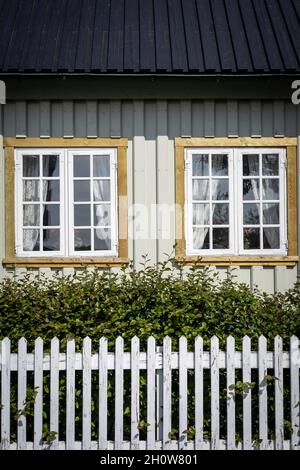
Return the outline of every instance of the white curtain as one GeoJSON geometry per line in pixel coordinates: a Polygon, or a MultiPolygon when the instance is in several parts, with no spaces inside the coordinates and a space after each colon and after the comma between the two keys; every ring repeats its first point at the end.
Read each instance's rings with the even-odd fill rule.
{"type": "MultiPolygon", "coordinates": [[[[95,201],[108,201],[110,198],[109,190],[110,186],[110,180],[94,180],[93,185],[93,192],[95,201]]],[[[100,204],[96,206],[96,215],[97,225],[102,226],[109,225],[109,215],[110,217],[109,210],[110,204],[100,204]]],[[[106,238],[110,238],[110,230],[102,227],[101,229],[100,227],[95,230],[97,238],[101,240],[105,240],[106,238]]]]}
{"type": "MultiPolygon", "coordinates": [[[[264,233],[270,246],[270,249],[274,249],[278,248],[278,229],[272,228],[264,231],[264,233]]],[[[273,202],[266,205],[270,207],[266,210],[266,206],[265,204],[264,217],[264,224],[270,224],[268,225],[274,224],[274,213],[272,210],[273,202]]],[[[262,190],[263,200],[270,199],[270,195],[273,191],[272,187],[271,187],[273,180],[265,179],[262,190]]],[[[277,198],[280,195],[276,195],[277,198]]],[[[275,221],[275,225],[276,223],[278,221],[275,221]]]]}

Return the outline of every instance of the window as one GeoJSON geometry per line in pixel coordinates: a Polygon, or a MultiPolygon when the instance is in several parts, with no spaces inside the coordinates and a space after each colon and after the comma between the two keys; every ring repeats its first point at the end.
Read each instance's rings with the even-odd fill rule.
{"type": "Polygon", "coordinates": [[[40,149],[17,149],[15,153],[15,209],[16,255],[22,257],[65,257],[118,256],[117,182],[117,149],[112,148],[76,149],[56,149],[42,148],[40,149]]]}
{"type": "Polygon", "coordinates": [[[299,261],[298,250],[297,186],[297,139],[290,137],[212,137],[175,138],[176,184],[176,258],[179,263],[220,266],[293,266],[299,261]]]}

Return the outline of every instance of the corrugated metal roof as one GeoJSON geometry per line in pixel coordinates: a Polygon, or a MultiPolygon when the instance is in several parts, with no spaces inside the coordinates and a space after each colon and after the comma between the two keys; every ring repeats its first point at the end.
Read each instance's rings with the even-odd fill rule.
{"type": "Polygon", "coordinates": [[[300,73],[300,0],[0,0],[0,73],[40,72],[57,73],[61,72],[96,73],[181,73],[192,74],[300,73]]]}

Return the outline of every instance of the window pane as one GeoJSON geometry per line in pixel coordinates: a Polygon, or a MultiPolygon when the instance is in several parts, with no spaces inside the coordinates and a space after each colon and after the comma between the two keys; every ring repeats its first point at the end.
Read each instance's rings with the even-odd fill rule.
{"type": "Polygon", "coordinates": [[[57,155],[44,155],[43,158],[43,176],[46,177],[58,177],[59,175],[59,156],[57,155]]]}
{"type": "Polygon", "coordinates": [[[228,176],[228,156],[226,155],[212,155],[212,176],[228,176]]]}
{"type": "Polygon", "coordinates": [[[40,237],[39,230],[37,229],[26,229],[28,230],[23,230],[23,250],[26,251],[39,251],[40,249],[40,237]]]}
{"type": "Polygon", "coordinates": [[[209,249],[210,248],[209,241],[209,228],[194,228],[193,231],[193,248],[197,250],[205,249],[209,249]]]}
{"type": "Polygon", "coordinates": [[[90,181],[74,181],[74,201],[84,202],[85,201],[90,201],[90,181]]]}
{"type": "Polygon", "coordinates": [[[90,177],[90,156],[88,155],[75,155],[73,156],[73,160],[74,170],[73,168],[74,173],[74,177],[90,177]]]}
{"type": "Polygon", "coordinates": [[[75,251],[90,251],[91,249],[91,230],[89,229],[75,229],[74,232],[74,243],[75,251]]]}
{"type": "Polygon", "coordinates": [[[280,247],[279,234],[279,228],[264,228],[263,231],[263,239],[264,249],[279,249],[280,247]]]}
{"type": "Polygon", "coordinates": [[[278,176],[279,172],[279,155],[277,154],[272,154],[268,155],[262,155],[262,174],[265,176],[278,176]]]}
{"type": "Polygon", "coordinates": [[[258,228],[245,228],[244,231],[244,249],[247,250],[256,250],[260,249],[260,229],[258,228]]]}
{"type": "Polygon", "coordinates": [[[193,204],[193,225],[209,225],[210,223],[210,205],[208,204],[193,204]]]}
{"type": "Polygon", "coordinates": [[[205,155],[199,154],[201,155],[193,155],[192,158],[192,172],[193,176],[208,176],[209,174],[209,155],[205,155]]]}
{"type": "Polygon", "coordinates": [[[209,180],[204,179],[206,180],[193,180],[193,199],[196,200],[208,200],[209,198],[209,180]]]}
{"type": "Polygon", "coordinates": [[[244,206],[243,221],[244,225],[259,225],[260,223],[260,205],[258,204],[244,204],[244,206]]]}
{"type": "Polygon", "coordinates": [[[43,225],[46,226],[56,226],[60,225],[60,216],[59,212],[60,206],[55,204],[56,205],[43,205],[43,225]]]}
{"type": "Polygon", "coordinates": [[[106,226],[111,224],[111,208],[109,204],[103,204],[99,205],[94,205],[94,225],[97,226],[97,225],[102,226],[106,226]]]}
{"type": "Polygon", "coordinates": [[[108,180],[97,180],[93,182],[93,191],[94,201],[110,201],[110,181],[108,180]]]}
{"type": "Polygon", "coordinates": [[[39,159],[39,155],[23,155],[23,177],[39,177],[40,175],[39,159]]]}
{"type": "Polygon", "coordinates": [[[91,220],[90,209],[91,209],[90,205],[74,205],[74,225],[77,226],[90,226],[91,224],[91,220]]]}
{"type": "Polygon", "coordinates": [[[213,225],[228,225],[229,223],[229,204],[213,204],[213,225]]]}
{"type": "Polygon", "coordinates": [[[259,155],[243,155],[243,175],[246,176],[258,176],[259,174],[259,155]]]}
{"type": "Polygon", "coordinates": [[[229,229],[227,228],[214,228],[213,231],[213,248],[216,249],[229,249],[229,229]]]}
{"type": "Polygon", "coordinates": [[[280,223],[279,210],[279,204],[263,204],[263,223],[269,225],[275,225],[280,223]]]}
{"type": "Polygon", "coordinates": [[[60,249],[60,231],[57,229],[45,229],[47,230],[43,230],[43,250],[46,251],[59,251],[60,249]]]}
{"type": "Polygon", "coordinates": [[[259,188],[260,190],[260,184],[258,179],[247,179],[243,181],[243,199],[246,200],[259,200],[260,198],[260,193],[259,188]]]}
{"type": "Polygon", "coordinates": [[[43,183],[43,201],[59,201],[60,199],[60,184],[59,180],[44,180],[43,183]]]}
{"type": "Polygon", "coordinates": [[[229,182],[226,178],[226,180],[219,179],[221,180],[213,180],[212,183],[212,200],[228,200],[229,198],[229,182]]]}
{"type": "Polygon", "coordinates": [[[95,250],[111,250],[111,230],[109,229],[103,228],[99,228],[94,230],[94,242],[95,250]]]}
{"type": "Polygon", "coordinates": [[[262,196],[263,200],[279,200],[279,180],[275,179],[263,179],[262,196]]]}
{"type": "Polygon", "coordinates": [[[94,155],[93,158],[93,177],[109,177],[110,175],[110,155],[94,155]]]}
{"type": "Polygon", "coordinates": [[[39,181],[35,180],[24,180],[23,183],[23,201],[39,201],[39,185],[40,185],[39,181]]]}
{"type": "Polygon", "coordinates": [[[38,205],[28,204],[30,205],[23,205],[23,225],[26,226],[39,226],[40,224],[40,206],[38,205]]]}

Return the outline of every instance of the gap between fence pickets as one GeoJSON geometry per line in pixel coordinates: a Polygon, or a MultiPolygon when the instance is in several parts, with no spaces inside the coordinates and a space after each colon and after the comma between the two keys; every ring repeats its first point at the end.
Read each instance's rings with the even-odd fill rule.
{"type": "Polygon", "coordinates": [[[299,368],[300,362],[299,339],[293,335],[290,341],[290,351],[283,351],[282,340],[278,335],[274,340],[274,349],[268,352],[266,337],[260,336],[258,343],[258,351],[251,351],[251,340],[247,336],[242,339],[242,351],[236,351],[234,337],[227,338],[225,351],[220,351],[218,337],[211,338],[210,351],[203,351],[203,338],[195,338],[194,351],[188,351],[188,340],[184,337],[179,338],[179,351],[172,353],[172,340],[168,336],[163,339],[163,347],[157,347],[154,337],[148,337],[147,352],[141,352],[139,339],[135,336],[131,341],[131,352],[124,352],[124,340],[120,337],[115,340],[115,352],[108,352],[108,342],[106,338],[100,338],[98,353],[92,354],[92,341],[88,337],[84,339],[81,352],[75,352],[76,343],[72,338],[67,340],[66,353],[59,353],[59,340],[55,337],[51,342],[51,353],[43,354],[44,343],[40,337],[35,340],[34,353],[28,353],[25,337],[18,341],[18,353],[11,353],[10,339],[6,338],[0,342],[1,388],[1,448],[34,449],[46,448],[43,439],[43,371],[50,371],[50,430],[53,434],[50,448],[57,449],[93,448],[106,449],[180,449],[253,449],[251,429],[251,388],[243,396],[243,442],[237,445],[235,433],[235,369],[242,369],[243,382],[251,382],[251,369],[258,369],[259,383],[259,449],[299,449],[300,410],[299,405],[299,368]],[[34,385],[36,393],[34,405],[34,436],[33,443],[27,441],[26,430],[26,413],[21,410],[25,407],[28,371],[34,371],[34,385]],[[99,441],[91,441],[91,370],[99,370],[99,441]],[[18,371],[18,431],[16,444],[10,442],[10,371],[18,371]],[[210,369],[211,385],[211,441],[205,441],[203,430],[203,369],[210,369]],[[83,370],[83,394],[82,443],[75,440],[75,370],[83,370]],[[114,441],[109,441],[107,433],[107,375],[109,370],[115,370],[115,418],[114,441]],[[187,412],[188,402],[187,369],[195,369],[195,438],[191,442],[187,437],[188,419],[187,412]],[[123,440],[124,372],[131,369],[131,439],[129,443],[123,440]],[[66,370],[67,401],[66,406],[66,442],[60,441],[57,433],[59,425],[59,370],[66,370]],[[227,441],[220,439],[220,390],[219,369],[227,369],[227,441]],[[290,369],[291,421],[291,440],[284,440],[283,369],[290,369]],[[268,434],[268,404],[267,373],[271,367],[275,371],[275,439],[271,441],[268,434]],[[140,372],[147,369],[147,441],[140,441],[140,372]],[[172,372],[175,368],[179,370],[179,441],[172,438],[172,372]]]}

